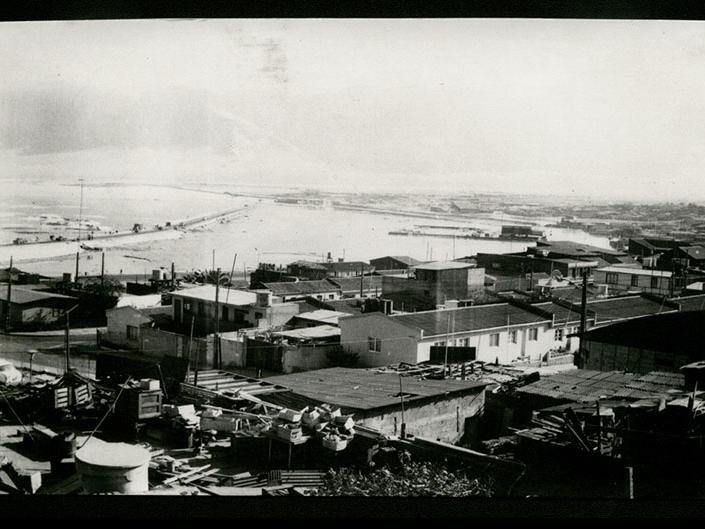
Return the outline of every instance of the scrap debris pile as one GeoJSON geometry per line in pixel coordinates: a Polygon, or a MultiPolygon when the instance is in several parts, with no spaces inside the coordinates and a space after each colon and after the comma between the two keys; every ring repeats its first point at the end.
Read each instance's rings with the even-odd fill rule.
{"type": "Polygon", "coordinates": [[[446,379],[484,381],[492,383],[493,387],[490,391],[499,392],[507,392],[519,387],[529,384],[538,380],[540,376],[536,370],[528,372],[510,367],[476,360],[445,365],[426,362],[417,364],[401,363],[372,369],[377,372],[384,373],[394,373],[404,377],[411,376],[421,379],[441,380],[446,379]]]}

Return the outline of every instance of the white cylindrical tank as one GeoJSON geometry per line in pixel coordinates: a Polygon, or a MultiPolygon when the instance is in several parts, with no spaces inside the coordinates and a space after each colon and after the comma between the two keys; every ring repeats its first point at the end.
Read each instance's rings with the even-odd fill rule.
{"type": "Polygon", "coordinates": [[[150,453],[144,448],[124,443],[109,443],[93,438],[75,453],[76,466],[84,489],[89,493],[115,492],[120,493],[143,493],[148,491],[148,465],[151,458],[150,453]]]}

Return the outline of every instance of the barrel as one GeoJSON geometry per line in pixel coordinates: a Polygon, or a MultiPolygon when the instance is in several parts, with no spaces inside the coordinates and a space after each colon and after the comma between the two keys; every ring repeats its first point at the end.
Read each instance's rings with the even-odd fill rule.
{"type": "Polygon", "coordinates": [[[109,443],[93,438],[76,452],[75,457],[77,471],[80,476],[83,487],[88,493],[122,493],[129,494],[148,492],[148,465],[151,458],[150,453],[145,449],[141,447],[124,443],[109,443]]]}

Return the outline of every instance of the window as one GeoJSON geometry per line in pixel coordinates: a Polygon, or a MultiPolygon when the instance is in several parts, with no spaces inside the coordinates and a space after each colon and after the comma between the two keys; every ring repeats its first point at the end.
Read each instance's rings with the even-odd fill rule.
{"type": "Polygon", "coordinates": [[[255,312],[254,314],[255,320],[257,320],[262,319],[263,315],[261,312],[255,312]]]}
{"type": "Polygon", "coordinates": [[[651,277],[651,288],[653,289],[657,289],[658,287],[658,277],[651,277]]]}
{"type": "Polygon", "coordinates": [[[631,275],[631,286],[636,287],[640,286],[639,285],[639,276],[635,274],[631,275]]]}
{"type": "Polygon", "coordinates": [[[189,311],[193,310],[192,309],[192,305],[191,302],[184,301],[184,310],[189,311]]]}
{"type": "Polygon", "coordinates": [[[557,341],[563,341],[564,335],[564,330],[562,329],[556,329],[554,333],[554,340],[557,341]]]}
{"type": "Polygon", "coordinates": [[[315,297],[319,300],[322,300],[322,295],[318,295],[315,297]]]}
{"type": "Polygon", "coordinates": [[[537,341],[538,339],[538,328],[531,328],[528,333],[528,337],[529,341],[537,341]]]}
{"type": "Polygon", "coordinates": [[[462,338],[464,339],[460,340],[462,348],[463,347],[469,347],[469,338],[462,338]]]}
{"type": "Polygon", "coordinates": [[[617,284],[618,282],[618,274],[614,272],[608,272],[606,275],[606,283],[609,284],[617,284]]]}
{"type": "Polygon", "coordinates": [[[381,339],[370,337],[368,337],[368,347],[370,351],[375,352],[381,352],[381,339]]]}
{"type": "Polygon", "coordinates": [[[335,295],[334,297],[334,294],[329,294],[328,297],[328,299],[334,299],[335,295]]]}
{"type": "Polygon", "coordinates": [[[491,347],[495,347],[499,346],[499,333],[492,333],[494,334],[490,334],[489,340],[490,344],[491,347]]]}
{"type": "Polygon", "coordinates": [[[510,343],[516,344],[517,342],[517,331],[515,330],[511,330],[513,331],[509,331],[508,338],[510,343]]]}
{"type": "Polygon", "coordinates": [[[139,335],[138,330],[139,329],[135,326],[128,325],[127,328],[127,336],[128,340],[137,340],[139,335]]]}

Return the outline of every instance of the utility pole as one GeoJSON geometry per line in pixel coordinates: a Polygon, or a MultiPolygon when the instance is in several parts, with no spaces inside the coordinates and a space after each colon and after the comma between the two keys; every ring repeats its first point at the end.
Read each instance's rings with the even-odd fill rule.
{"type": "Polygon", "coordinates": [[[587,281],[588,273],[587,269],[582,272],[583,284],[582,283],[581,305],[580,334],[580,346],[579,351],[580,363],[580,367],[583,367],[582,363],[584,359],[584,334],[586,330],[587,321],[587,281]]]}
{"type": "Polygon", "coordinates": [[[237,255],[235,252],[233,262],[229,279],[229,282],[226,294],[226,304],[227,304],[229,297],[229,293],[231,286],[233,276],[234,272],[237,255]]]}
{"type": "Polygon", "coordinates": [[[448,312],[447,330],[446,337],[445,345],[444,366],[443,372],[444,378],[447,376],[448,366],[447,367],[448,361],[448,349],[450,329],[450,322],[451,318],[450,316],[450,312],[448,312]]]}
{"type": "Polygon", "coordinates": [[[78,235],[77,239],[80,243],[81,234],[82,216],[83,202],[84,180],[83,178],[79,178],[80,186],[80,203],[79,214],[78,231],[78,235]]]}
{"type": "Polygon", "coordinates": [[[173,290],[175,287],[175,266],[173,261],[171,264],[171,289],[173,290]]]}
{"type": "Polygon", "coordinates": [[[101,276],[100,280],[101,288],[101,293],[104,286],[104,282],[105,262],[105,252],[101,252],[101,276]]]}
{"type": "Polygon", "coordinates": [[[362,299],[364,296],[363,292],[364,290],[364,267],[365,266],[361,267],[360,280],[360,298],[362,299]]]}
{"type": "Polygon", "coordinates": [[[11,300],[12,279],[13,261],[12,255],[10,258],[10,262],[8,278],[7,295],[5,307],[5,329],[9,330],[11,326],[10,308],[11,300]]]}
{"type": "Polygon", "coordinates": [[[218,369],[222,369],[221,361],[219,337],[219,286],[220,268],[218,268],[216,272],[215,299],[215,316],[214,339],[214,353],[216,364],[218,369]]]}
{"type": "Polygon", "coordinates": [[[213,249],[212,252],[212,269],[215,270],[215,249],[213,249]]]}
{"type": "Polygon", "coordinates": [[[75,272],[75,276],[74,280],[77,286],[78,286],[79,272],[79,253],[77,250],[76,255],[75,272]]]}

